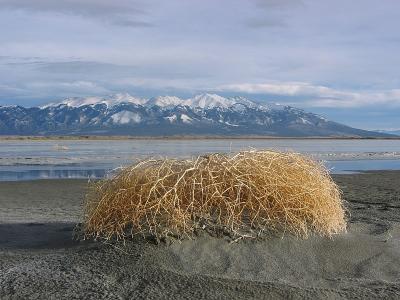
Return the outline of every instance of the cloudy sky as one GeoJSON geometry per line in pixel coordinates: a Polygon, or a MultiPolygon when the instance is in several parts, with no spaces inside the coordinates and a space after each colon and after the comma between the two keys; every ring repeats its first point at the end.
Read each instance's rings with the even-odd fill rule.
{"type": "Polygon", "coordinates": [[[400,1],[395,0],[144,0],[0,0],[0,105],[17,104],[31,106],[73,96],[106,95],[125,91],[142,97],[170,94],[187,98],[199,92],[215,92],[222,95],[241,95],[260,101],[285,103],[319,113],[331,119],[361,128],[372,129],[400,128],[400,1]]]}

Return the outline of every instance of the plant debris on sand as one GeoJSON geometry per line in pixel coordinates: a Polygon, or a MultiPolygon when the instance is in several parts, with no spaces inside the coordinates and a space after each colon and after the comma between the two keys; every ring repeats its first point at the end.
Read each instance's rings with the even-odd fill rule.
{"type": "Polygon", "coordinates": [[[85,216],[83,227],[85,237],[122,239],[139,234],[161,238],[168,236],[182,237],[191,237],[196,231],[205,229],[209,232],[224,232],[235,238],[256,237],[271,231],[289,232],[297,236],[306,237],[312,232],[329,236],[346,230],[346,217],[340,190],[323,165],[303,155],[288,152],[260,151],[250,150],[231,155],[219,154],[207,155],[188,160],[168,159],[149,159],[125,168],[112,178],[93,183],[86,199],[85,216]]]}

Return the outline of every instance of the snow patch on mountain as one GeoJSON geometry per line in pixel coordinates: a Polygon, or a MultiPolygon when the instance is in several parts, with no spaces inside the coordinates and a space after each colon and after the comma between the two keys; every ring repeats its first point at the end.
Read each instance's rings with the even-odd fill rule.
{"type": "Polygon", "coordinates": [[[182,114],[180,117],[180,119],[181,119],[183,123],[190,123],[192,122],[192,118],[191,118],[187,115],[186,114],[182,114]]]}
{"type": "Polygon", "coordinates": [[[111,119],[114,124],[123,124],[136,123],[140,123],[141,121],[141,117],[139,114],[129,111],[128,111],[124,110],[126,111],[121,111],[110,116],[111,119]]]}
{"type": "Polygon", "coordinates": [[[223,108],[227,108],[233,106],[236,102],[232,100],[215,94],[201,94],[193,97],[184,101],[184,104],[191,107],[198,107],[204,109],[209,109],[218,107],[223,108]]]}
{"type": "Polygon", "coordinates": [[[279,104],[280,103],[275,103],[269,102],[271,103],[266,103],[266,104],[262,106],[269,109],[269,110],[282,111],[289,107],[290,106],[279,104]]]}
{"type": "Polygon", "coordinates": [[[312,125],[312,121],[311,123],[310,121],[305,119],[306,118],[301,117],[299,118],[298,119],[299,123],[307,125],[312,125]]]}
{"type": "Polygon", "coordinates": [[[147,100],[145,99],[140,98],[129,95],[131,94],[125,93],[119,93],[112,96],[111,97],[113,103],[118,104],[124,102],[140,105],[141,105],[145,104],[147,100]]]}
{"type": "Polygon", "coordinates": [[[146,103],[145,102],[146,106],[151,106],[149,107],[156,105],[160,107],[174,107],[183,103],[183,100],[177,97],[173,96],[159,96],[149,99],[146,103]]]}
{"type": "Polygon", "coordinates": [[[225,124],[229,126],[237,127],[240,125],[236,124],[232,124],[228,122],[224,122],[225,124]]]}
{"type": "Polygon", "coordinates": [[[64,99],[61,103],[57,103],[53,105],[51,104],[47,106],[52,106],[65,105],[71,107],[79,107],[87,105],[99,104],[103,103],[108,105],[110,101],[103,98],[97,97],[88,97],[84,98],[75,97],[71,98],[64,99]]]}
{"type": "Polygon", "coordinates": [[[176,122],[177,118],[177,117],[174,113],[174,115],[166,117],[165,118],[165,119],[169,120],[170,123],[176,122]]]}
{"type": "Polygon", "coordinates": [[[89,97],[74,97],[68,98],[60,102],[52,103],[46,105],[39,108],[44,108],[53,107],[61,105],[65,105],[69,107],[79,107],[89,105],[105,104],[108,108],[125,102],[140,105],[147,103],[145,99],[134,97],[126,93],[119,93],[106,97],[99,97],[95,96],[89,97]]]}

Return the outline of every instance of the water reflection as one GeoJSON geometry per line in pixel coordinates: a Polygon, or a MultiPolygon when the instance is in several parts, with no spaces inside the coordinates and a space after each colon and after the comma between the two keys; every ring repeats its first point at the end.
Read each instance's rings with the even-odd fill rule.
{"type": "MultiPolygon", "coordinates": [[[[48,179],[94,179],[103,178],[107,176],[111,176],[117,165],[109,164],[98,164],[100,165],[62,166],[7,166],[9,167],[0,166],[0,181],[18,181],[25,180],[48,179]]],[[[400,170],[400,160],[350,160],[346,161],[327,161],[326,164],[332,174],[339,174],[354,173],[358,171],[377,170],[400,170]]]]}
{"type": "Polygon", "coordinates": [[[400,160],[349,160],[347,161],[327,161],[326,164],[333,174],[342,174],[357,173],[357,171],[362,171],[385,170],[400,170],[400,160]]]}
{"type": "Polygon", "coordinates": [[[74,170],[69,169],[65,170],[61,169],[43,169],[41,170],[30,170],[12,171],[8,171],[0,170],[0,181],[20,181],[24,180],[45,179],[75,179],[84,178],[88,179],[103,178],[109,171],[105,169],[98,169],[82,170],[78,169],[74,170]]]}
{"type": "Polygon", "coordinates": [[[111,170],[122,165],[130,164],[135,160],[150,156],[163,157],[188,157],[200,154],[219,152],[229,152],[252,148],[259,149],[292,150],[313,155],[318,159],[332,159],[326,165],[335,173],[344,173],[354,170],[400,170],[400,160],[394,158],[400,157],[400,140],[317,140],[279,139],[265,140],[261,139],[228,140],[206,140],[144,140],[98,141],[0,141],[0,181],[41,179],[84,178],[102,178],[111,170]],[[332,161],[335,159],[348,159],[345,161],[332,161]]]}

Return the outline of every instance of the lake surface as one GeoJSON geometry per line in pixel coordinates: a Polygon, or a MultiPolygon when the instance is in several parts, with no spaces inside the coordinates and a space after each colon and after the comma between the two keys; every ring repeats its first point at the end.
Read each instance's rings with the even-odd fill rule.
{"type": "Polygon", "coordinates": [[[106,175],[111,170],[131,163],[138,159],[142,159],[146,157],[189,157],[201,154],[220,152],[226,153],[249,149],[269,149],[287,151],[294,151],[311,155],[316,159],[324,161],[333,173],[344,173],[357,170],[400,170],[400,140],[325,140],[307,139],[303,140],[293,139],[225,139],[217,140],[207,139],[205,140],[134,140],[72,141],[0,141],[0,180],[25,180],[47,178],[100,178],[106,175]]]}

